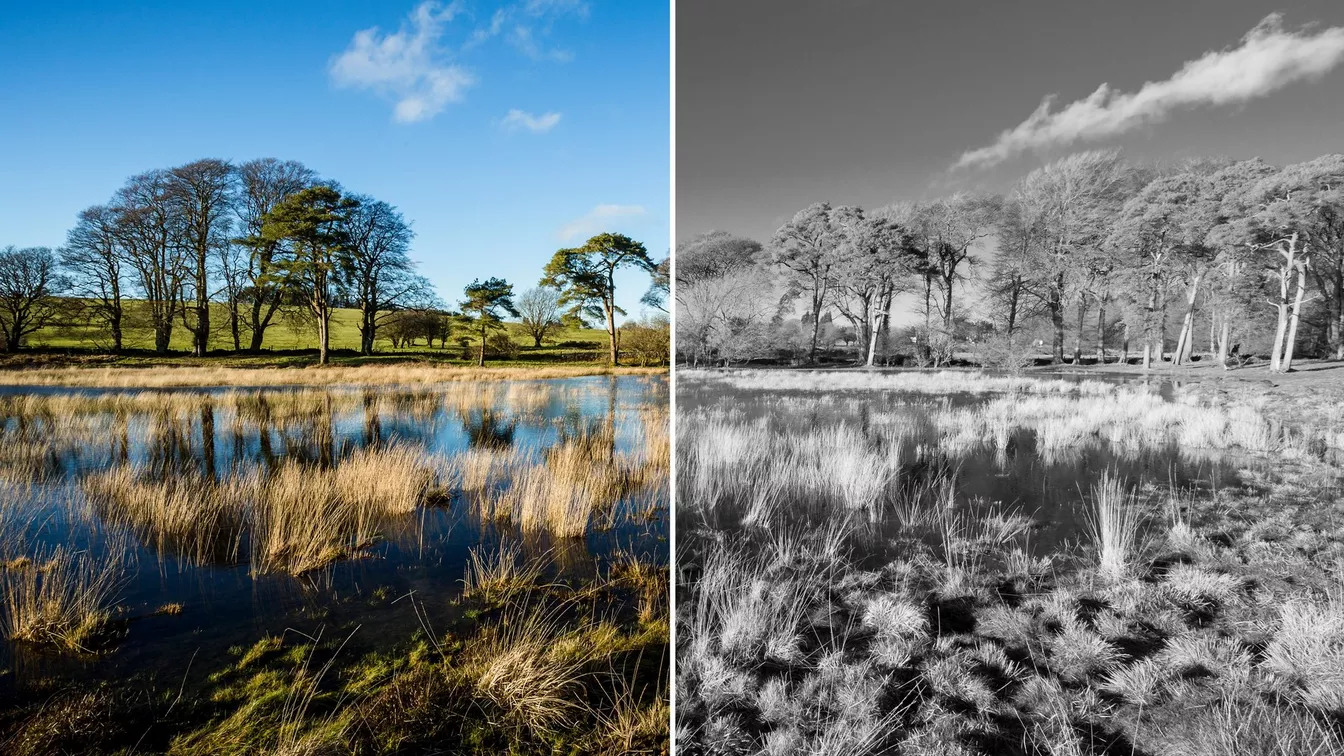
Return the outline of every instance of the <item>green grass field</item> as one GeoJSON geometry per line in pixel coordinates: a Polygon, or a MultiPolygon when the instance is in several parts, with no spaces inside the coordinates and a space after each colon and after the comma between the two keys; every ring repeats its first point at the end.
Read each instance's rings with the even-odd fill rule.
{"type": "MultiPolygon", "coordinates": [[[[250,367],[303,365],[316,360],[316,335],[310,323],[277,316],[266,332],[262,353],[234,353],[225,306],[217,304],[212,311],[211,361],[250,367]]],[[[466,364],[475,361],[476,335],[463,328],[454,329],[446,347],[428,346],[420,338],[414,346],[395,350],[389,341],[380,337],[375,345],[376,354],[370,358],[359,355],[358,311],[344,308],[334,313],[331,334],[332,362],[346,364],[414,359],[466,364]],[[462,336],[473,339],[467,356],[458,341],[462,336]]],[[[488,355],[489,362],[498,365],[539,365],[607,362],[607,336],[604,330],[557,328],[539,350],[519,323],[506,323],[507,331],[519,350],[510,360],[488,355]]],[[[26,347],[30,358],[87,357],[108,353],[110,338],[97,327],[51,326],[29,337],[26,347]]],[[[152,355],[153,341],[152,331],[132,309],[123,339],[124,355],[115,359],[118,365],[200,363],[189,356],[192,334],[178,323],[172,332],[171,356],[152,355]]],[[[242,343],[246,346],[249,334],[242,334],[242,343]]]]}

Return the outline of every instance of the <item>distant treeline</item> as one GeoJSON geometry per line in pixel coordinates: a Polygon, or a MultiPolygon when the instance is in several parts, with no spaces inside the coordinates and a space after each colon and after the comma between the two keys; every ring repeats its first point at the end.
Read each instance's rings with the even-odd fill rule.
{"type": "Polygon", "coordinates": [[[131,177],[109,202],[82,210],[60,249],[7,247],[0,251],[0,344],[9,352],[20,350],[31,335],[54,326],[81,326],[99,337],[87,346],[117,354],[125,350],[129,328],[142,327],[151,333],[155,353],[168,353],[175,328],[189,332],[192,354],[203,356],[222,342],[235,351],[265,349],[267,331],[283,318],[299,318],[311,326],[321,362],[328,362],[332,313],[340,307],[357,311],[360,353],[372,354],[380,337],[396,345],[422,337],[445,344],[451,331],[458,330],[479,343],[479,358],[483,363],[491,333],[500,329],[505,316],[518,317],[537,345],[568,316],[574,324],[601,319],[611,339],[610,360],[618,359],[613,271],[638,266],[654,274],[654,285],[643,301],[661,309],[668,267],[651,261],[642,244],[619,234],[599,234],[580,248],[557,251],[537,288],[522,293],[516,308],[512,284],[497,278],[472,282],[455,312],[448,310],[408,255],[414,232],[398,210],[384,201],[348,191],[298,162],[266,158],[237,164],[208,158],[169,169],[156,169],[131,177]]]}
{"type": "Polygon", "coordinates": [[[1038,343],[1054,363],[1064,363],[1070,334],[1073,361],[1139,358],[1145,366],[1168,358],[1178,364],[1192,360],[1204,335],[1211,358],[1225,365],[1251,350],[1268,353],[1271,370],[1289,370],[1295,355],[1344,357],[1344,155],[1334,154],[1281,168],[1254,160],[1199,159],[1172,166],[1142,166],[1126,163],[1117,151],[1087,151],[1056,160],[1027,174],[1004,196],[961,193],[929,202],[895,204],[873,210],[817,203],[797,213],[765,243],[716,231],[679,246],[676,252],[678,357],[689,362],[740,362],[761,359],[814,362],[839,344],[853,360],[870,365],[904,358],[940,365],[967,351],[984,364],[1017,364],[1033,360],[1038,343]],[[916,301],[917,325],[894,334],[890,320],[898,297],[916,301]]]}

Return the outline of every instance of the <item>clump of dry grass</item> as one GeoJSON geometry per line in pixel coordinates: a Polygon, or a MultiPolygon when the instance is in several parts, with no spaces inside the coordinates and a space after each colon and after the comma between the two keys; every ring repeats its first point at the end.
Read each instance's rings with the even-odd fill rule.
{"type": "Polygon", "coordinates": [[[627,462],[627,469],[633,486],[645,488],[664,485],[670,472],[672,448],[668,407],[659,405],[647,405],[640,408],[639,436],[634,453],[627,462]]]}
{"type": "Polygon", "coordinates": [[[423,452],[401,444],[361,449],[343,460],[332,471],[332,484],[336,497],[357,510],[379,510],[393,514],[412,512],[422,501],[433,479],[433,472],[423,452]]]}
{"type": "Polygon", "coordinates": [[[1098,552],[1100,572],[1109,579],[1116,580],[1122,579],[1130,569],[1137,550],[1141,520],[1140,509],[1132,494],[1120,479],[1107,471],[1094,487],[1092,493],[1093,509],[1089,514],[1088,520],[1098,552]]]}
{"type": "Polygon", "coordinates": [[[1344,711],[1344,600],[1333,598],[1320,603],[1301,599],[1288,601],[1280,609],[1279,627],[1265,652],[1264,667],[1279,685],[1297,696],[1308,705],[1327,711],[1344,711]]]}
{"type": "Polygon", "coordinates": [[[109,522],[127,525],[147,544],[201,562],[235,560],[244,533],[248,534],[254,571],[302,573],[357,554],[378,539],[393,520],[414,510],[425,498],[434,474],[431,465],[418,450],[396,445],[358,450],[332,468],[286,460],[269,474],[249,468],[215,480],[195,473],[177,473],[161,478],[147,477],[136,467],[124,466],[86,477],[82,485],[98,512],[109,522]]]}
{"type": "Polygon", "coordinates": [[[535,586],[545,567],[545,560],[531,560],[527,558],[520,544],[516,542],[502,544],[494,550],[477,547],[469,549],[463,581],[463,597],[478,596],[490,602],[503,603],[535,586]]]}
{"type": "Polygon", "coordinates": [[[580,537],[587,533],[593,514],[612,512],[619,501],[632,487],[630,476],[621,466],[615,452],[613,431],[606,426],[586,429],[564,438],[545,451],[543,461],[515,469],[512,486],[491,496],[483,497],[482,510],[491,512],[496,517],[508,517],[526,531],[546,531],[561,537],[580,537]]]}
{"type": "Polygon", "coordinates": [[[0,578],[0,584],[4,589],[3,614],[0,618],[0,628],[7,639],[50,646],[69,651],[92,652],[110,627],[117,597],[123,583],[125,568],[125,544],[114,539],[104,559],[97,560],[89,552],[74,552],[62,547],[20,569],[6,571],[0,578]]]}
{"type": "Polygon", "coordinates": [[[282,465],[264,479],[254,474],[243,487],[252,489],[251,529],[254,569],[262,572],[283,571],[297,574],[318,568],[338,559],[355,556],[375,542],[394,518],[414,510],[423,499],[432,479],[432,469],[420,454],[406,448],[393,446],[360,450],[331,469],[290,462],[282,465]]]}
{"type": "Polygon", "coordinates": [[[245,502],[237,479],[229,479],[221,483],[204,477],[197,473],[178,473],[157,479],[149,478],[134,466],[123,466],[86,476],[80,483],[92,505],[106,522],[131,527],[142,541],[163,552],[178,554],[199,563],[232,561],[237,557],[246,518],[245,502]]]}
{"type": "Polygon", "coordinates": [[[545,612],[514,610],[505,615],[497,625],[487,629],[469,645],[461,669],[470,681],[475,695],[486,708],[493,724],[507,728],[520,728],[539,734],[553,733],[571,724],[588,711],[582,695],[585,666],[599,653],[590,643],[565,643],[568,633],[557,619],[545,612]]]}
{"type": "MultiPolygon", "coordinates": [[[[9,486],[31,481],[43,480],[51,476],[56,468],[54,464],[55,452],[55,445],[49,440],[6,438],[0,435],[0,481],[4,481],[9,486]]],[[[0,418],[0,426],[4,425],[0,418]]]]}
{"type": "Polygon", "coordinates": [[[253,570],[259,572],[287,572],[298,574],[322,567],[330,563],[355,554],[376,538],[377,512],[345,507],[336,494],[331,475],[319,473],[304,465],[290,463],[281,466],[266,479],[252,478],[255,499],[252,510],[251,540],[253,570]]]}
{"type": "Polygon", "coordinates": [[[667,743],[671,709],[668,701],[661,697],[646,705],[640,705],[631,697],[624,697],[619,700],[614,712],[609,716],[600,716],[603,728],[599,737],[605,746],[602,753],[629,754],[649,752],[667,743]]]}
{"type": "Polygon", "coordinates": [[[262,572],[282,571],[298,574],[322,567],[334,561],[355,556],[377,540],[393,516],[405,514],[412,507],[412,494],[427,484],[428,476],[418,476],[416,481],[385,480],[375,483],[375,466],[364,463],[356,474],[341,476],[340,465],[333,471],[295,463],[287,463],[265,478],[252,478],[253,497],[251,537],[253,569],[262,572]],[[377,488],[385,497],[358,487],[361,482],[377,488]]]}
{"type": "Polygon", "coordinates": [[[664,621],[669,611],[669,570],[666,564],[660,565],[631,551],[617,550],[611,557],[612,561],[607,580],[614,584],[623,584],[639,591],[639,622],[649,625],[664,621]]]}

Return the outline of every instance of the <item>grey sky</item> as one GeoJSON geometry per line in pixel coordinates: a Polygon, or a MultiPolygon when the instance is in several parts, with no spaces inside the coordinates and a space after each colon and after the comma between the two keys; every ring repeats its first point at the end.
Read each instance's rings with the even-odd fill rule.
{"type": "Polygon", "coordinates": [[[1133,160],[1165,160],[1197,155],[1258,156],[1282,164],[1344,149],[1344,64],[1315,80],[1299,80],[1240,104],[1175,108],[1162,120],[1115,137],[1038,152],[1030,150],[995,165],[949,171],[964,152],[991,145],[1001,132],[1018,126],[1052,93],[1056,109],[1091,95],[1104,82],[1120,92],[1135,92],[1147,82],[1164,80],[1206,52],[1232,48],[1269,13],[1280,12],[1287,31],[1314,22],[1320,29],[1344,25],[1344,4],[1336,0],[1306,0],[1277,5],[1239,0],[1096,2],[1065,0],[1022,2],[886,2],[866,0],[803,3],[772,0],[679,0],[677,6],[677,237],[681,241],[713,228],[765,239],[794,212],[815,200],[874,207],[899,199],[927,198],[958,189],[1001,191],[1043,159],[1091,146],[1120,146],[1133,160]]]}

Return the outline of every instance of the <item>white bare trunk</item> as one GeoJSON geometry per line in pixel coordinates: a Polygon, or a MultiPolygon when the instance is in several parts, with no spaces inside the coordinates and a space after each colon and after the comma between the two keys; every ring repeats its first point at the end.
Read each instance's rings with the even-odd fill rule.
{"type": "Polygon", "coordinates": [[[1287,310],[1288,306],[1286,301],[1277,305],[1278,315],[1270,367],[1270,372],[1279,372],[1282,360],[1283,347],[1288,323],[1287,310]]]}
{"type": "Polygon", "coordinates": [[[1282,371],[1287,373],[1291,370],[1297,331],[1300,318],[1300,312],[1304,297],[1306,285],[1306,262],[1300,262],[1297,267],[1296,293],[1290,319],[1290,324],[1284,349],[1284,357],[1282,365],[1282,371]]]}

